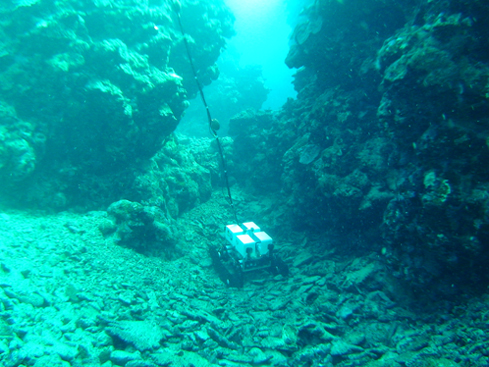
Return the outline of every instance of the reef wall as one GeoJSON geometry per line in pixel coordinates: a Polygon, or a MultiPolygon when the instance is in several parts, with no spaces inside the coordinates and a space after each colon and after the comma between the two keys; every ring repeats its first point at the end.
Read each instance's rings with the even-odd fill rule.
{"type": "Polygon", "coordinates": [[[280,222],[322,233],[327,247],[335,237],[337,251],[378,250],[394,275],[408,282],[419,292],[458,293],[459,287],[468,285],[486,287],[489,282],[487,267],[489,256],[489,177],[485,162],[489,160],[489,23],[489,5],[481,1],[393,1],[387,0],[353,1],[319,0],[306,8],[295,29],[286,63],[297,70],[294,83],[298,93],[297,100],[290,100],[278,113],[243,114],[232,120],[230,130],[236,130],[235,149],[243,160],[252,159],[253,165],[235,163],[237,177],[244,186],[253,187],[258,182],[273,182],[262,189],[280,193],[286,214],[279,217],[280,222]],[[253,151],[246,155],[251,144],[253,151]]]}
{"type": "MultiPolygon", "coordinates": [[[[186,99],[194,97],[197,90],[172,1],[162,0],[141,1],[81,0],[58,1],[38,0],[11,1],[0,3],[0,180],[0,198],[13,206],[21,203],[44,208],[64,209],[70,207],[103,207],[133,191],[135,178],[145,169],[143,163],[160,150],[165,140],[176,127],[188,103],[186,99]]],[[[222,1],[190,1],[182,1],[180,13],[200,81],[204,86],[217,77],[219,72],[215,63],[228,37],[233,35],[233,18],[222,1]]]]}

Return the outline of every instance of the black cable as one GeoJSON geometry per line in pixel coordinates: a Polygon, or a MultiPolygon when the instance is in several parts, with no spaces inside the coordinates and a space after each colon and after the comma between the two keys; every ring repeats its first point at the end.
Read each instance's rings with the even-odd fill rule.
{"type": "Polygon", "coordinates": [[[221,143],[216,130],[213,128],[215,120],[212,119],[211,114],[204,95],[202,87],[197,77],[195,66],[194,66],[186,36],[181,20],[180,13],[181,4],[176,0],[173,3],[173,9],[177,16],[178,22],[183,38],[184,43],[189,60],[190,65],[198,88],[200,93],[201,98],[205,107],[209,126],[209,130],[215,139],[218,147],[219,154],[221,159],[221,163],[226,186],[229,199],[229,203],[233,211],[234,217],[236,224],[240,224],[239,223],[236,210],[232,196],[228,178],[227,167],[221,143]]]}

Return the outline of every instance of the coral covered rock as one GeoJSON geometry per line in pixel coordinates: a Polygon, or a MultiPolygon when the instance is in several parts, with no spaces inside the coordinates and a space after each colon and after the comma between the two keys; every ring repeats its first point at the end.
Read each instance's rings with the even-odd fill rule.
{"type": "MultiPolygon", "coordinates": [[[[176,127],[188,103],[187,98],[193,97],[197,90],[184,45],[183,38],[171,1],[150,2],[137,0],[113,1],[66,1],[53,3],[48,0],[21,2],[3,2],[0,6],[0,99],[15,112],[16,120],[12,123],[2,119],[0,123],[1,131],[21,128],[11,126],[25,122],[29,129],[22,129],[33,137],[10,138],[0,152],[0,162],[5,162],[8,153],[10,164],[2,163],[3,170],[20,180],[30,176],[35,171],[37,177],[15,193],[15,200],[26,199],[48,205],[58,193],[52,187],[60,187],[68,203],[90,196],[97,186],[117,185],[110,179],[99,179],[106,174],[117,175],[138,162],[148,159],[160,149],[164,140],[176,127]],[[45,136],[40,148],[30,141],[39,136],[45,136]]],[[[201,83],[208,84],[217,76],[218,71],[215,63],[226,41],[233,33],[233,19],[222,1],[184,1],[180,11],[187,38],[201,83]]]]}
{"type": "Polygon", "coordinates": [[[246,174],[236,176],[242,185],[251,186],[248,180],[254,174],[253,187],[266,183],[262,189],[280,193],[283,210],[276,214],[276,220],[317,232],[333,241],[338,238],[337,251],[383,249],[386,263],[394,275],[405,280],[420,294],[456,294],[459,287],[476,287],[484,290],[489,283],[486,266],[489,256],[488,173],[488,99],[489,67],[487,27],[489,8],[485,2],[456,0],[423,2],[378,0],[367,2],[320,0],[305,8],[292,36],[292,44],[286,62],[290,67],[298,68],[294,83],[298,93],[297,100],[287,102],[263,131],[254,127],[261,114],[237,117],[235,151],[255,164],[236,164],[238,171],[246,174]]]}
{"type": "MultiPolygon", "coordinates": [[[[107,211],[115,220],[115,241],[127,246],[143,252],[164,250],[166,252],[174,246],[176,237],[175,230],[172,226],[173,221],[171,217],[158,208],[153,206],[145,206],[139,203],[126,200],[121,200],[110,205],[107,211]]],[[[106,230],[108,225],[104,224],[103,228],[100,228],[103,234],[111,234],[106,230]]]]}
{"type": "Polygon", "coordinates": [[[42,156],[45,146],[46,137],[41,133],[37,131],[34,125],[26,122],[19,119],[14,108],[5,102],[0,100],[0,175],[4,189],[11,190],[13,186],[26,179],[31,176],[35,169],[38,162],[38,156],[42,156]]]}

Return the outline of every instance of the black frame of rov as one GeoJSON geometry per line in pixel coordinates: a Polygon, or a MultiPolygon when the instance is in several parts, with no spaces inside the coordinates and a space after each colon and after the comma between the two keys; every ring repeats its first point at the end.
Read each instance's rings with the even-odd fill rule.
{"type": "Polygon", "coordinates": [[[218,247],[214,246],[209,247],[210,254],[214,267],[220,278],[224,283],[231,287],[243,287],[245,279],[245,274],[262,270],[267,270],[274,275],[288,276],[289,270],[288,265],[275,253],[273,244],[268,245],[268,253],[263,255],[258,258],[243,258],[233,247],[225,246],[218,247]]]}

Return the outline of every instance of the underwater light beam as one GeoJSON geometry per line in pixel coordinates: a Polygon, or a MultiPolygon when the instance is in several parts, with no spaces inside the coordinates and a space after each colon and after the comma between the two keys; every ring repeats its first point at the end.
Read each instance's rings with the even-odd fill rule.
{"type": "Polygon", "coordinates": [[[244,67],[248,65],[261,65],[266,84],[271,90],[267,100],[262,108],[278,109],[285,103],[288,97],[295,97],[296,93],[293,88],[292,81],[292,72],[284,63],[289,48],[288,43],[291,28],[287,23],[287,17],[285,0],[224,0],[236,17],[235,28],[237,35],[229,41],[229,47],[235,50],[240,56],[240,66],[244,67]]]}

